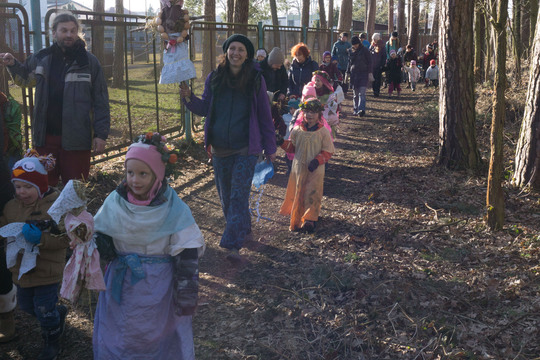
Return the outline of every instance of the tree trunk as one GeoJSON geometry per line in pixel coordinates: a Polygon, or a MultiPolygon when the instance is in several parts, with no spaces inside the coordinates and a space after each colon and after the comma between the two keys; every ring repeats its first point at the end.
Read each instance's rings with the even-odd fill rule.
{"type": "Polygon", "coordinates": [[[427,1],[425,5],[425,19],[424,30],[423,34],[425,35],[429,34],[429,1],[427,1]]]}
{"type": "Polygon", "coordinates": [[[328,0],[328,27],[330,30],[330,36],[328,40],[327,49],[332,49],[332,47],[334,40],[333,36],[334,18],[334,0],[328,0]]]}
{"type": "Polygon", "coordinates": [[[388,0],[388,33],[391,34],[394,30],[394,0],[388,0]]]}
{"type": "Polygon", "coordinates": [[[483,82],[484,78],[484,62],[485,40],[485,34],[486,30],[485,21],[485,15],[483,11],[483,8],[478,1],[475,4],[475,15],[474,38],[475,42],[474,63],[474,70],[475,82],[479,83],[483,82]]]}
{"type": "MultiPolygon", "coordinates": [[[[328,27],[326,19],[326,15],[325,6],[324,0],[319,0],[319,11],[320,23],[320,27],[323,29],[327,29],[328,27]]],[[[272,0],[270,1],[274,1],[276,0],[272,0]]],[[[276,15],[277,17],[277,13],[276,11],[276,15]]]]}
{"type": "MultiPolygon", "coordinates": [[[[214,25],[207,25],[207,29],[202,32],[204,44],[209,44],[209,46],[203,46],[202,67],[202,72],[200,75],[202,79],[206,79],[207,75],[215,68],[216,64],[216,58],[218,54],[216,46],[213,45],[216,39],[215,34],[214,25]]],[[[204,5],[204,13],[206,21],[215,22],[216,4],[215,0],[205,0],[204,5]]]]}
{"type": "Polygon", "coordinates": [[[533,41],[535,37],[535,33],[537,21],[537,17],[539,8],[539,1],[537,0],[530,0],[530,6],[529,10],[530,14],[529,20],[530,18],[530,28],[529,43],[532,47],[533,43],[534,45],[533,41]]]}
{"type": "MultiPolygon", "coordinates": [[[[274,27],[273,36],[274,40],[273,38],[274,47],[281,47],[280,40],[279,23],[277,9],[277,5],[276,0],[270,0],[270,7],[272,20],[272,24],[274,27]]],[[[268,50],[271,51],[270,47],[268,50]]]]}
{"type": "MultiPolygon", "coordinates": [[[[234,17],[235,1],[233,0],[227,0],[227,22],[229,23],[233,23],[234,21],[234,17]]],[[[231,35],[230,33],[229,35],[231,35]]]]}
{"type": "MultiPolygon", "coordinates": [[[[304,27],[308,27],[309,25],[310,5],[310,0],[302,0],[302,7],[301,22],[301,26],[304,27]]],[[[306,41],[304,38],[304,42],[306,41]]]]}
{"type": "MultiPolygon", "coordinates": [[[[248,24],[249,16],[249,0],[235,0],[234,17],[234,23],[241,24],[248,24]]],[[[240,27],[235,28],[235,32],[242,34],[247,35],[247,27],[243,26],[238,26],[240,27]]]]}
{"type": "Polygon", "coordinates": [[[505,113],[506,66],[506,28],[508,16],[508,0],[498,0],[497,13],[497,18],[493,25],[496,36],[495,50],[497,54],[496,61],[493,103],[493,109],[491,135],[491,153],[488,177],[487,194],[487,224],[493,230],[501,230],[504,224],[504,195],[502,187],[502,183],[504,167],[503,146],[503,140],[505,113]]]}
{"type": "MultiPolygon", "coordinates": [[[[124,48],[125,38],[125,34],[126,28],[122,25],[117,25],[115,28],[114,55],[113,64],[113,75],[112,88],[121,88],[125,86],[124,79],[124,66],[125,62],[124,55],[125,50],[124,48]]],[[[117,14],[124,14],[123,0],[116,0],[116,6],[115,10],[117,14]]],[[[124,18],[121,18],[117,21],[124,21],[124,18]]]]}
{"type": "Polygon", "coordinates": [[[527,59],[530,52],[530,45],[529,41],[530,33],[530,0],[522,0],[521,23],[521,35],[523,52],[523,57],[527,59]]]}
{"type": "Polygon", "coordinates": [[[436,35],[438,34],[439,26],[439,1],[441,0],[435,0],[435,5],[433,22],[431,30],[431,35],[436,35]]]}
{"type": "Polygon", "coordinates": [[[440,0],[439,60],[440,72],[439,121],[440,121],[439,134],[440,142],[438,158],[438,163],[450,169],[470,169],[475,171],[479,169],[481,164],[481,158],[477,147],[475,125],[475,107],[473,70],[472,63],[461,59],[470,58],[470,52],[473,46],[473,20],[471,15],[474,9],[473,0],[440,0]]]}
{"type": "Polygon", "coordinates": [[[366,25],[366,31],[368,35],[370,38],[375,31],[375,26],[376,6],[376,0],[369,0],[369,4],[367,20],[366,25]]]}
{"type": "Polygon", "coordinates": [[[413,48],[418,49],[418,43],[419,21],[419,0],[411,0],[411,16],[410,27],[408,35],[409,39],[407,44],[411,44],[413,48]]]}
{"type": "Polygon", "coordinates": [[[518,85],[521,83],[521,58],[522,54],[521,31],[521,0],[513,0],[513,7],[512,11],[513,15],[512,26],[512,32],[513,36],[512,47],[514,59],[514,70],[515,84],[518,85]]]}
{"type": "MultiPolygon", "coordinates": [[[[490,18],[488,13],[486,11],[485,16],[485,22],[486,26],[485,37],[485,57],[484,82],[491,82],[491,72],[493,52],[492,44],[491,39],[492,28],[493,27],[489,26],[490,22],[490,18]]],[[[491,9],[491,5],[493,2],[493,0],[484,0],[487,7],[491,9]]]]}
{"type": "Polygon", "coordinates": [[[397,25],[397,29],[399,36],[401,45],[402,44],[406,44],[407,42],[407,33],[405,15],[405,0],[398,0],[398,6],[397,25]]]}
{"type": "MultiPolygon", "coordinates": [[[[104,25],[92,25],[92,52],[97,58],[103,67],[105,65],[104,42],[104,25]]],[[[94,0],[93,7],[93,12],[104,13],[105,11],[105,0],[94,0]]],[[[103,21],[103,17],[99,16],[95,16],[96,20],[103,21]]]]}
{"type": "Polygon", "coordinates": [[[531,50],[531,62],[530,66],[528,88],[523,121],[521,127],[520,135],[516,149],[515,162],[515,170],[512,182],[515,186],[523,187],[529,185],[536,189],[540,189],[540,29],[536,29],[535,37],[532,42],[533,46],[531,50]]]}
{"type": "MultiPolygon", "coordinates": [[[[333,30],[334,24],[334,0],[328,0],[328,28],[331,30],[333,30]]],[[[332,40],[333,39],[329,40],[332,41],[332,40]]],[[[330,45],[329,49],[331,47],[330,45]]]]}
{"type": "Polygon", "coordinates": [[[352,24],[352,0],[342,0],[341,6],[339,14],[338,31],[341,32],[346,31],[350,31],[352,24]]]}

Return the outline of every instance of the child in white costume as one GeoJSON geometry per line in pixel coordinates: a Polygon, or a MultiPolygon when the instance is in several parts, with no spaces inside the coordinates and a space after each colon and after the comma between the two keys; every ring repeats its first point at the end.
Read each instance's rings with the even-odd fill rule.
{"type": "Polygon", "coordinates": [[[139,142],[132,144],[126,155],[126,179],[107,198],[95,217],[96,242],[102,258],[112,258],[105,275],[106,291],[100,294],[96,312],[93,338],[94,360],[108,359],[195,359],[191,320],[197,304],[198,288],[198,259],[204,251],[204,239],[188,207],[168,184],[165,178],[165,165],[163,161],[175,160],[176,155],[171,156],[164,145],[165,138],[156,133],[138,137],[139,142]]]}

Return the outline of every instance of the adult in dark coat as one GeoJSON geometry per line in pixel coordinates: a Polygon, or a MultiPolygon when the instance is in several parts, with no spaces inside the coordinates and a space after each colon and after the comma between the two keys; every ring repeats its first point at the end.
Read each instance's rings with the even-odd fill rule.
{"type": "Polygon", "coordinates": [[[377,97],[380,95],[380,91],[382,80],[382,74],[385,63],[387,58],[385,48],[384,42],[379,37],[374,36],[379,34],[374,34],[372,43],[369,49],[371,54],[373,75],[374,79],[372,86],[374,96],[377,97]]]}
{"type": "Polygon", "coordinates": [[[349,51],[349,63],[347,73],[349,74],[350,82],[350,86],[353,90],[354,102],[354,114],[356,115],[365,116],[366,100],[366,89],[369,81],[373,81],[374,80],[372,72],[372,60],[370,50],[364,46],[363,46],[358,36],[355,36],[351,39],[352,47],[349,51]]]}
{"type": "Polygon", "coordinates": [[[318,63],[311,58],[309,48],[303,43],[299,43],[291,49],[291,55],[294,57],[289,74],[289,80],[288,95],[294,95],[301,97],[304,85],[311,81],[313,72],[319,69],[318,63]]]}
{"type": "Polygon", "coordinates": [[[260,62],[260,67],[267,86],[267,90],[275,94],[278,99],[284,99],[287,94],[288,84],[288,78],[287,71],[284,65],[285,58],[283,52],[278,47],[274,47],[266,58],[260,62]]]}

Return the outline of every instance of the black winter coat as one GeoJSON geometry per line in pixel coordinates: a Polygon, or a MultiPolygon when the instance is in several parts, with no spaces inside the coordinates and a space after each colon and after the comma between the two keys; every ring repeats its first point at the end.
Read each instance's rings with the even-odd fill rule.
{"type": "Polygon", "coordinates": [[[308,56],[306,60],[301,64],[294,58],[289,74],[289,80],[288,95],[294,95],[301,96],[304,85],[311,81],[312,76],[313,72],[319,70],[319,64],[313,60],[308,56]]]}
{"type": "Polygon", "coordinates": [[[266,82],[267,90],[273,93],[281,93],[287,96],[288,81],[287,70],[283,64],[278,70],[274,70],[268,63],[268,57],[259,63],[261,68],[263,76],[266,82]]]}

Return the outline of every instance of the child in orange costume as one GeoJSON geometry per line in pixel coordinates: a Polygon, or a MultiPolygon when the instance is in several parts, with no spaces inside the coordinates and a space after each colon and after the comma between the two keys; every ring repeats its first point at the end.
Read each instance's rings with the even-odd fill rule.
{"type": "Polygon", "coordinates": [[[325,170],[324,164],[328,161],[334,152],[334,148],[330,133],[324,126],[322,114],[324,107],[318,99],[309,99],[300,104],[302,122],[291,131],[290,140],[285,141],[280,145],[286,152],[295,154],[284,200],[279,214],[291,216],[289,231],[303,230],[310,232],[314,232],[318,219],[322,201],[325,170]]]}

